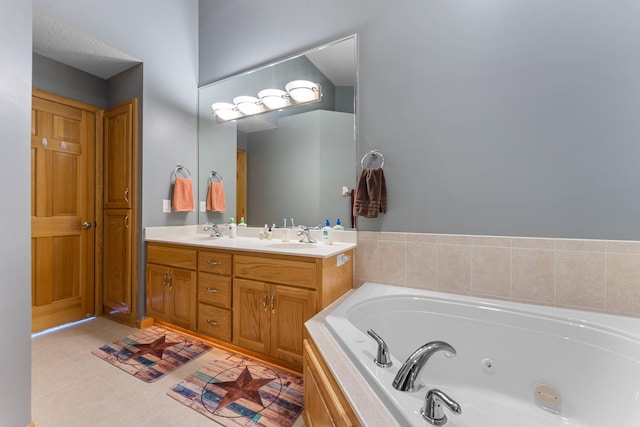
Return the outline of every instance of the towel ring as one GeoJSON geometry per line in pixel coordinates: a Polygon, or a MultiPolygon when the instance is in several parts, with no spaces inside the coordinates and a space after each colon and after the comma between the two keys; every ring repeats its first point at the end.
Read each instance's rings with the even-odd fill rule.
{"type": "Polygon", "coordinates": [[[174,171],[174,175],[177,177],[179,176],[183,178],[190,178],[191,176],[189,169],[182,165],[178,164],[174,171]],[[178,175],[182,172],[182,176],[178,175]]]}
{"type": "Polygon", "coordinates": [[[372,150],[364,155],[361,160],[361,167],[365,169],[364,163],[367,158],[370,157],[374,160],[377,160],[379,157],[381,161],[380,169],[384,166],[384,158],[382,154],[377,150],[372,150]]]}
{"type": "Polygon", "coordinates": [[[211,171],[209,177],[208,181],[209,183],[216,182],[222,183],[223,181],[222,176],[216,171],[211,171]],[[215,180],[217,177],[217,181],[215,180]]]}

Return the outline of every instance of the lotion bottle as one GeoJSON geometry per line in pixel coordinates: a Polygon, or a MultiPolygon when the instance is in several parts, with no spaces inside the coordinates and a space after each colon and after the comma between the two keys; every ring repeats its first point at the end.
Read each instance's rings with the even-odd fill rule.
{"type": "Polygon", "coordinates": [[[333,230],[330,225],[330,221],[326,218],[325,225],[322,229],[323,241],[323,243],[327,245],[331,245],[333,242],[333,230]]]}
{"type": "Polygon", "coordinates": [[[344,226],[341,225],[341,222],[339,218],[338,218],[336,222],[336,225],[332,228],[335,230],[344,230],[344,226]]]}
{"type": "Polygon", "coordinates": [[[228,227],[230,231],[230,238],[236,238],[237,236],[237,227],[234,221],[234,217],[230,217],[230,222],[228,226],[228,227]]]}

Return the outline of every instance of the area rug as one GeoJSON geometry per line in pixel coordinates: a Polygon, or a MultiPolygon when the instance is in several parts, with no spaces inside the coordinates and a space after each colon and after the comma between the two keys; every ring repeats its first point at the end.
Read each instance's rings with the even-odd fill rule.
{"type": "Polygon", "coordinates": [[[112,343],[104,345],[92,351],[93,354],[147,383],[153,382],[182,365],[192,360],[212,348],[209,344],[191,337],[160,327],[153,326],[137,331],[133,334],[112,343]]]}
{"type": "Polygon", "coordinates": [[[303,378],[287,372],[261,363],[255,360],[233,353],[226,353],[203,367],[170,389],[168,395],[209,418],[224,426],[277,427],[288,427],[292,425],[303,410],[303,378]]]}

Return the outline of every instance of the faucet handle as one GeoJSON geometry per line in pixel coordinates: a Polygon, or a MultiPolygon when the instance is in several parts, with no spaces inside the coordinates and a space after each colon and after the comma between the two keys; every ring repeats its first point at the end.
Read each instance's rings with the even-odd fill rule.
{"type": "Polygon", "coordinates": [[[390,358],[388,347],[384,340],[374,331],[372,329],[368,329],[367,334],[371,336],[378,344],[377,355],[373,362],[378,366],[385,368],[392,366],[392,362],[390,358]]]}
{"type": "Polygon", "coordinates": [[[425,396],[425,402],[420,412],[424,419],[430,423],[430,424],[439,426],[444,425],[447,421],[447,417],[442,406],[443,404],[455,414],[461,414],[462,410],[460,405],[446,394],[438,389],[430,389],[425,396]]]}

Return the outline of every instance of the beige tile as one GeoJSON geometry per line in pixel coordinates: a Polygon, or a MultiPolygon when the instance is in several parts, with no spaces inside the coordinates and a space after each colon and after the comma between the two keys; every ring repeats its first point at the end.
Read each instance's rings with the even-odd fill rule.
{"type": "Polygon", "coordinates": [[[630,241],[607,241],[606,244],[606,251],[609,253],[621,253],[636,254],[640,254],[640,242],[630,241]]]}
{"type": "Polygon", "coordinates": [[[438,290],[448,292],[466,294],[470,293],[471,287],[471,269],[472,247],[463,245],[438,245],[438,290]]]}
{"type": "Polygon", "coordinates": [[[433,234],[421,233],[406,233],[406,241],[416,243],[437,243],[437,235],[433,234]]]}
{"type": "Polygon", "coordinates": [[[437,290],[437,245],[429,243],[406,243],[406,259],[407,277],[406,284],[411,287],[432,290],[437,290]]]}
{"type": "Polygon", "coordinates": [[[355,276],[371,281],[378,281],[378,240],[360,240],[355,250],[355,276]]]}
{"type": "Polygon", "coordinates": [[[511,267],[511,249],[503,247],[479,246],[474,246],[473,249],[471,294],[475,295],[492,296],[507,298],[511,296],[511,283],[510,279],[511,267]]]}
{"type": "Polygon", "coordinates": [[[555,250],[556,241],[553,239],[539,238],[512,238],[512,247],[515,248],[538,249],[544,249],[555,250]]]}
{"type": "Polygon", "coordinates": [[[458,245],[471,245],[473,241],[473,237],[468,235],[458,235],[438,234],[437,237],[437,241],[439,244],[458,245]]]}
{"type": "Polygon", "coordinates": [[[380,232],[364,231],[358,231],[357,233],[357,237],[358,243],[359,245],[361,240],[378,240],[381,233],[380,232]]]}
{"type": "Polygon", "coordinates": [[[483,246],[506,247],[512,247],[512,239],[507,237],[480,236],[475,236],[472,240],[472,245],[483,246]]]}
{"type": "Polygon", "coordinates": [[[551,250],[537,249],[520,249],[514,248],[512,251],[512,269],[511,273],[512,287],[512,299],[522,301],[535,301],[541,303],[553,304],[555,300],[555,252],[551,250]]]}
{"type": "Polygon", "coordinates": [[[629,313],[640,314],[640,255],[633,254],[613,253],[608,253],[606,257],[606,311],[612,313],[629,313]]]}
{"type": "Polygon", "coordinates": [[[604,310],[606,290],[605,283],[605,253],[599,252],[557,251],[556,256],[557,267],[556,276],[556,305],[590,308],[596,310],[604,310]]]}
{"type": "Polygon", "coordinates": [[[406,267],[405,246],[405,242],[398,242],[380,241],[378,244],[378,278],[382,283],[400,285],[406,284],[406,267]]]}
{"type": "Polygon", "coordinates": [[[556,250],[575,251],[604,252],[606,249],[606,242],[601,240],[593,240],[571,239],[556,239],[556,250]]]}
{"type": "Polygon", "coordinates": [[[404,233],[390,232],[381,232],[379,238],[380,242],[381,241],[406,242],[406,234],[404,233]]]}

